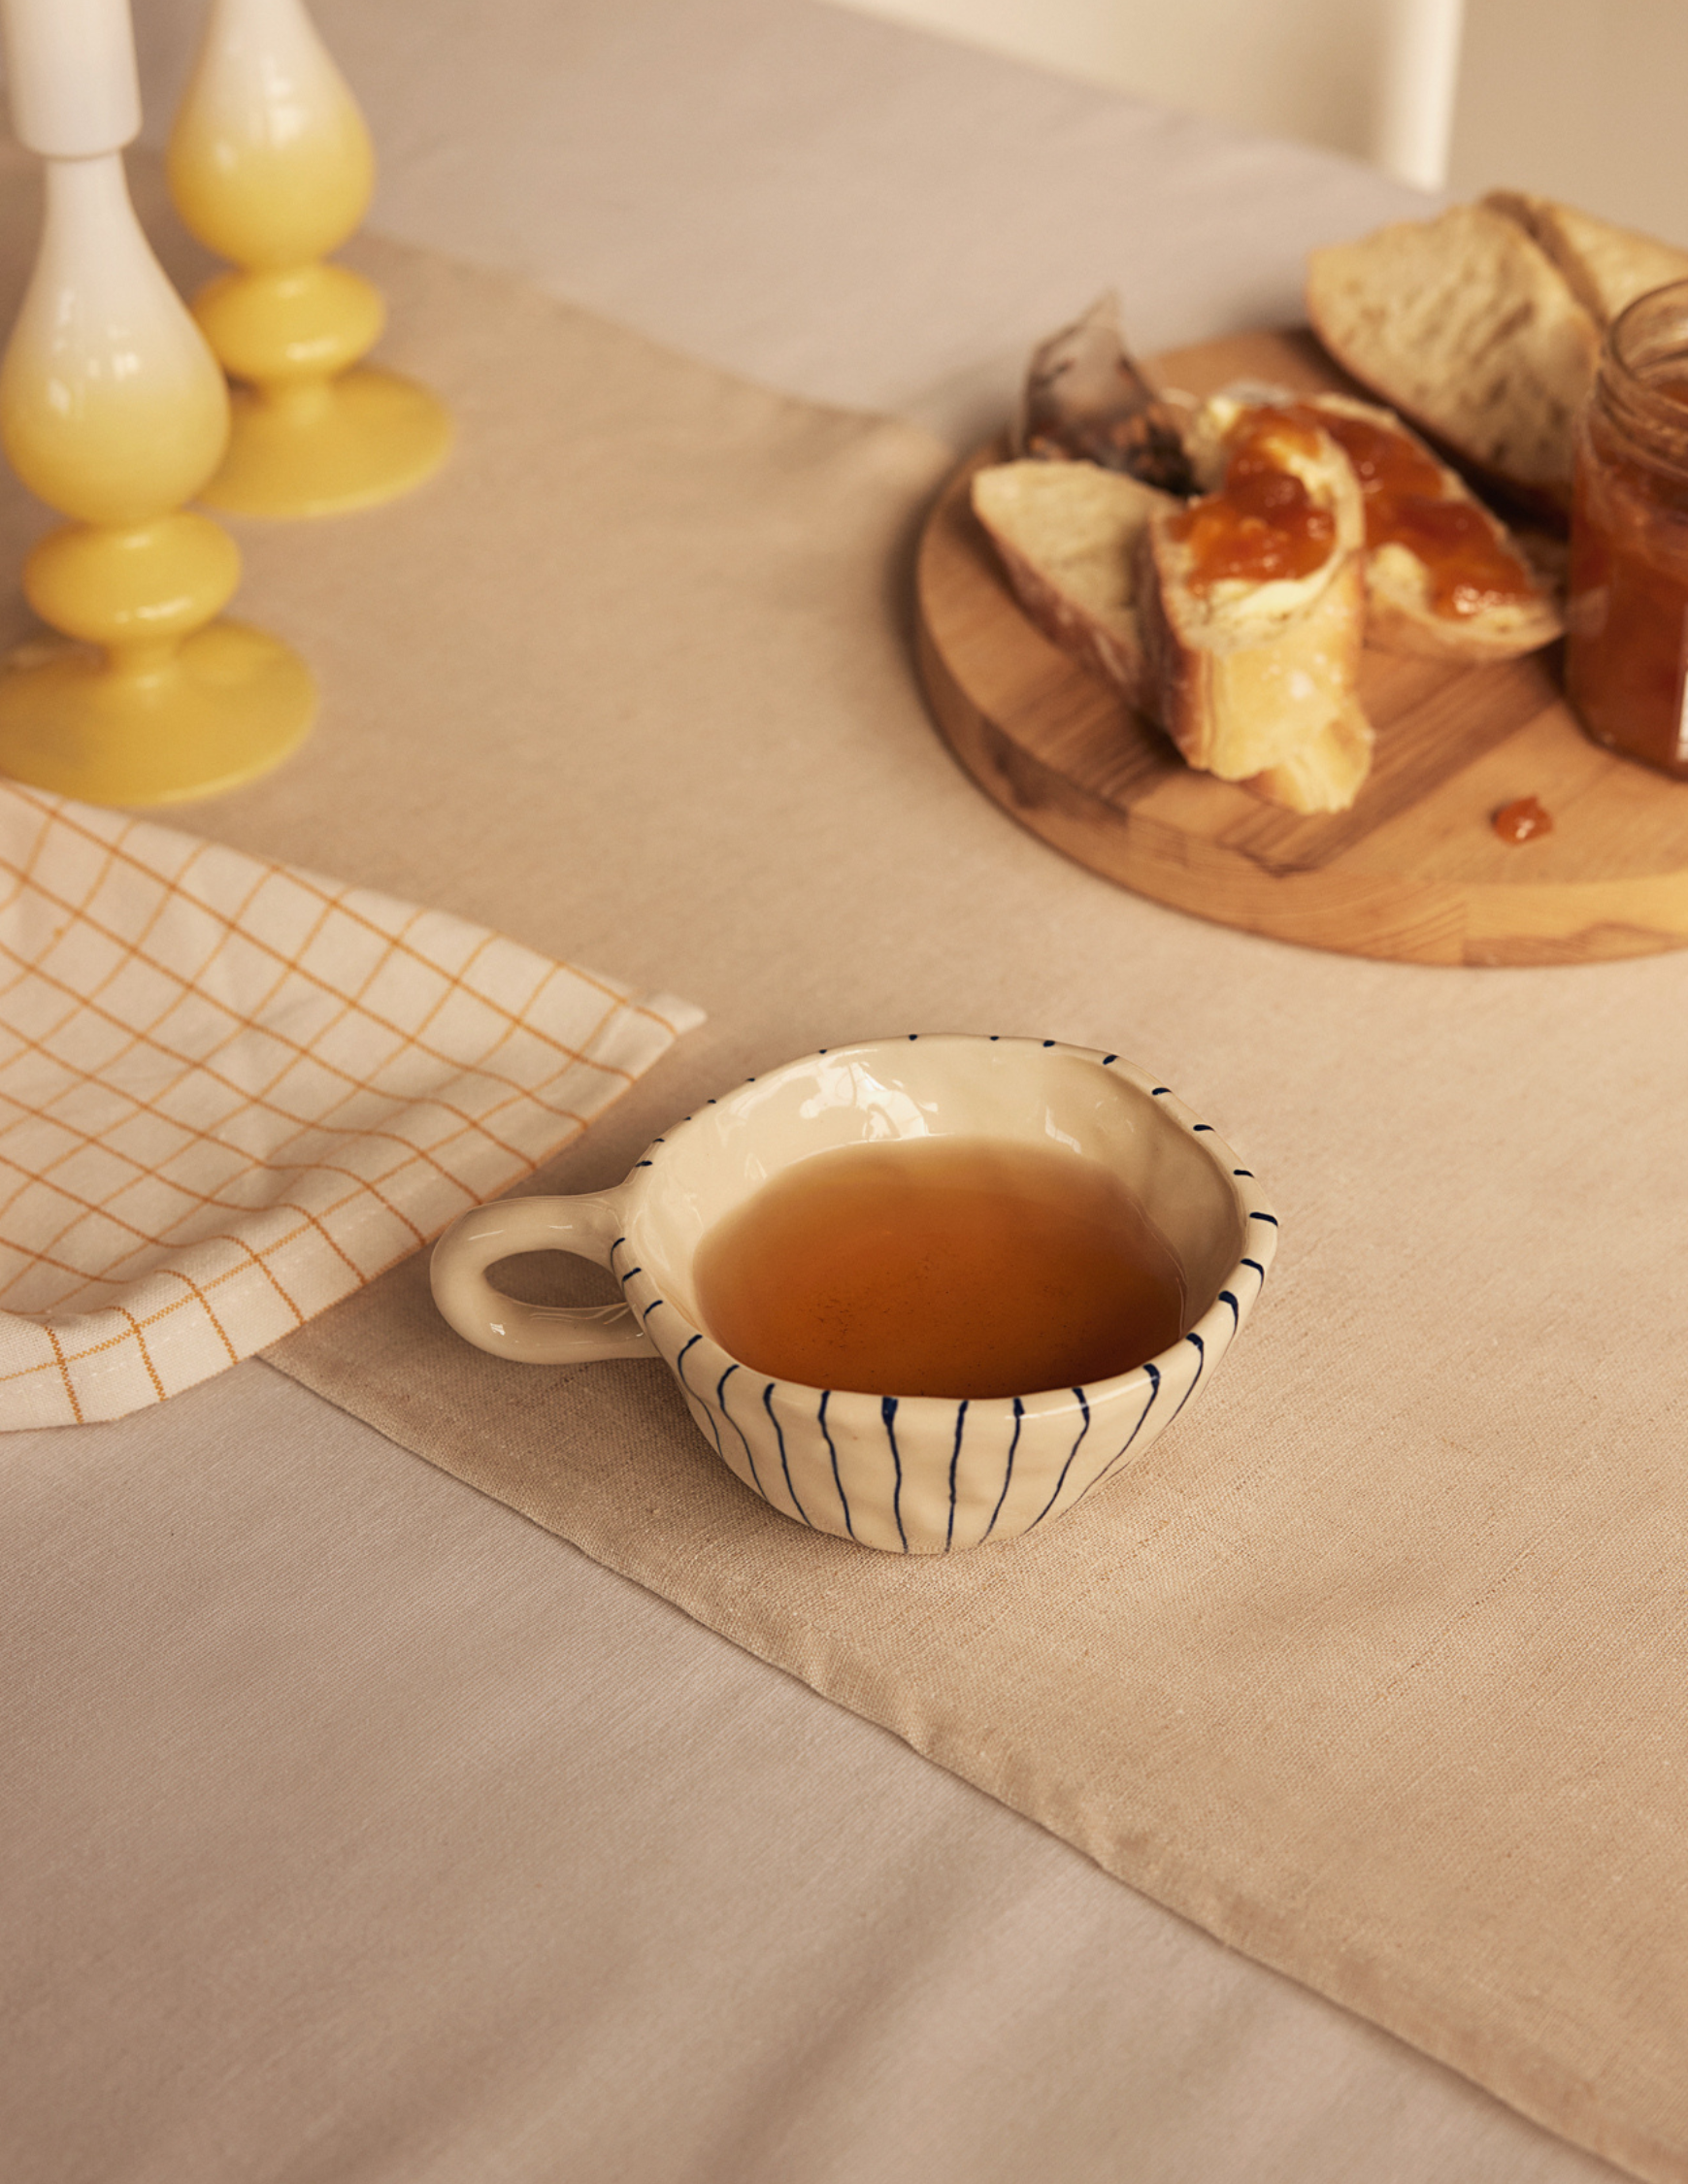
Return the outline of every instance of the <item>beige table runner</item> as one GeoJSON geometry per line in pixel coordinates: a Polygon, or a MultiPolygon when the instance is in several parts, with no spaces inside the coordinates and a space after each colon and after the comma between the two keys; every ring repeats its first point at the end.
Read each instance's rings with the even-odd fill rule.
{"type": "Polygon", "coordinates": [[[1250,1155],[1286,1218],[1280,1275],[1206,1407],[1039,1540],[934,1565],[893,1562],[799,1531],[742,1492],[696,1435],[661,1372],[632,1363],[547,1373],[495,1363],[442,1332],[414,1260],[270,1353],[279,1366],[1048,1827],[1142,1890],[1462,2069],[1530,2114],[1648,2178],[1688,2177],[1688,1821],[1682,1785],[1684,1388],[1661,1347],[1674,1306],[1671,1020],[1682,962],[1479,976],[1319,959],[1174,917],[1067,867],[985,806],[938,748],[911,686],[900,628],[910,537],[943,451],[910,429],[799,406],[689,364],[494,279],[372,246],[363,255],[394,299],[393,360],[422,370],[456,406],[463,443],[451,470],[411,504],[304,533],[248,527],[245,612],[301,645],[329,693],[321,729],[292,768],[202,814],[216,838],[340,872],[689,993],[712,1019],[566,1158],[565,1183],[612,1180],[664,1116],[784,1055],[847,1037],[927,1027],[1043,1033],[1115,1046],[1156,1067],[1250,1155]]]}

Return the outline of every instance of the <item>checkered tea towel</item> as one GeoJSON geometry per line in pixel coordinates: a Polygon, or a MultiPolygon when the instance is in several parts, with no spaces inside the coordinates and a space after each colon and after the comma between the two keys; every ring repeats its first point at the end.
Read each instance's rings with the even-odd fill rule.
{"type": "Polygon", "coordinates": [[[429,1241],[454,1215],[530,1174],[629,1086],[702,1012],[669,996],[645,997],[453,917],[248,856],[155,824],[0,783],[0,1428],[113,1419],[190,1386],[266,1345],[429,1241]]]}

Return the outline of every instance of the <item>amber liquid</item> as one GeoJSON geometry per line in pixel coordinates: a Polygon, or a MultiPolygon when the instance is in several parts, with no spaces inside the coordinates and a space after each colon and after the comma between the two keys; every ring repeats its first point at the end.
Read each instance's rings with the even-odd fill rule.
{"type": "MultiPolygon", "coordinates": [[[[1688,491],[1669,473],[1596,444],[1585,421],[1576,471],[1572,530],[1567,693],[1578,716],[1597,740],[1623,753],[1679,778],[1688,777],[1688,491]]],[[[1688,381],[1671,379],[1648,383],[1678,406],[1688,406],[1688,381]]]]}
{"type": "Polygon", "coordinates": [[[765,1374],[816,1387],[908,1397],[992,1398],[1084,1385],[1132,1369],[1181,1339],[1186,1289],[1178,1261],[1129,1190],[1101,1164],[1072,1153],[989,1140],[934,1138],[852,1146],[813,1156],[781,1173],[705,1238],[694,1263],[698,1304],[707,1330],[732,1356],[765,1374]]]}

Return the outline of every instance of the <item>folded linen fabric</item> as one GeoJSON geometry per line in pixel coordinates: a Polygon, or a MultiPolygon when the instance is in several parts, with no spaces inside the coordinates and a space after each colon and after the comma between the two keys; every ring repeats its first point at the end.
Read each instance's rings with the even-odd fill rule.
{"type": "Polygon", "coordinates": [[[253,857],[156,824],[0,783],[0,1429],[110,1419],[161,1400],[256,1351],[421,1246],[455,1214],[533,1172],[639,1076],[702,1012],[669,996],[645,997],[455,917],[253,857]]]}

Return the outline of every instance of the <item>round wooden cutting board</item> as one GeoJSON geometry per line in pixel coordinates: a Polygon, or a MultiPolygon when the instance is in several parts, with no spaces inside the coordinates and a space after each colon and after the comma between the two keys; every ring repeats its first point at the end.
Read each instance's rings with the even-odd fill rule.
{"type": "MultiPolygon", "coordinates": [[[[1516,965],[1605,960],[1688,946],[1688,786],[1613,756],[1583,736],[1562,698],[1557,650],[1479,669],[1367,652],[1360,696],[1378,735],[1374,771],[1351,811],[1301,818],[1183,765],[1164,737],[1041,634],[1020,610],[968,501],[972,473],[1002,450],[982,450],[949,480],[924,527],[917,566],[917,641],[921,676],[941,731],[974,778],[1017,820],[1078,862],[1138,892],[1207,918],[1313,946],[1426,964],[1516,965]],[[1552,815],[1552,833],[1519,845],[1502,843],[1490,822],[1500,806],[1534,795],[1552,815]]],[[[1156,359],[1159,381],[1202,395],[1243,376],[1308,389],[1344,384],[1307,335],[1262,333],[1235,336],[1156,359]]]]}

